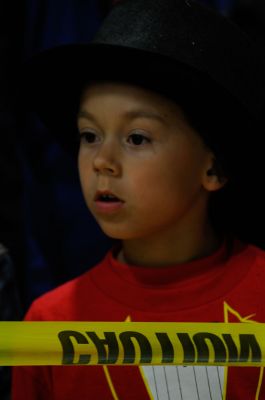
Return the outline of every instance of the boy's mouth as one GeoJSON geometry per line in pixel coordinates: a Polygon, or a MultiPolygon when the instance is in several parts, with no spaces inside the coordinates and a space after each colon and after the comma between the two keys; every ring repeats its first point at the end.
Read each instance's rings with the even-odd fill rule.
{"type": "Polygon", "coordinates": [[[94,198],[95,204],[96,209],[98,213],[105,215],[107,214],[110,215],[115,214],[120,212],[124,206],[124,201],[118,197],[113,193],[109,191],[97,191],[97,192],[94,198]]]}
{"type": "Polygon", "coordinates": [[[97,191],[97,192],[94,199],[95,201],[108,202],[124,202],[123,200],[118,197],[113,193],[107,190],[105,191],[97,191]]]}

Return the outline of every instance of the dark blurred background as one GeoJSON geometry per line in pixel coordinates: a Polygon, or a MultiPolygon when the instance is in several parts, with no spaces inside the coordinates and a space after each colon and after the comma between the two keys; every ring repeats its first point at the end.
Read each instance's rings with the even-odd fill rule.
{"type": "MultiPolygon", "coordinates": [[[[76,161],[72,160],[54,140],[35,115],[21,113],[12,106],[16,91],[16,79],[21,63],[39,51],[61,44],[76,42],[86,42],[90,40],[115,1],[107,0],[1,0],[0,5],[0,121],[1,136],[0,157],[0,245],[4,245],[0,264],[0,320],[21,319],[33,299],[52,288],[78,275],[97,263],[112,245],[112,240],[105,236],[100,230],[84,204],[79,184],[76,161]]],[[[248,33],[263,51],[265,43],[265,0],[200,0],[221,13],[230,17],[248,33]]],[[[0,370],[0,399],[9,399],[9,369],[0,370]]]]}

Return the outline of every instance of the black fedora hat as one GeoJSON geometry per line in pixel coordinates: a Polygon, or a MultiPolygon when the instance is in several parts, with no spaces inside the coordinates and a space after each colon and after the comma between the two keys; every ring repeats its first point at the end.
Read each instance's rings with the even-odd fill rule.
{"type": "MultiPolygon", "coordinates": [[[[264,70],[265,63],[260,51],[250,41],[247,36],[225,18],[213,11],[192,0],[125,0],[119,2],[111,11],[104,21],[93,41],[87,44],[74,44],[57,47],[38,54],[25,64],[22,75],[23,88],[21,92],[23,103],[38,114],[40,118],[64,147],[73,152],[77,151],[76,130],[76,116],[82,89],[89,80],[117,80],[142,85],[173,98],[187,108],[201,116],[203,111],[213,123],[220,125],[240,128],[240,140],[244,139],[243,130],[250,125],[263,123],[265,83],[264,70]]],[[[218,152],[220,148],[227,146],[226,141],[232,142],[231,130],[226,129],[227,135],[221,128],[222,133],[206,134],[206,129],[201,129],[212,148],[218,152]]]]}

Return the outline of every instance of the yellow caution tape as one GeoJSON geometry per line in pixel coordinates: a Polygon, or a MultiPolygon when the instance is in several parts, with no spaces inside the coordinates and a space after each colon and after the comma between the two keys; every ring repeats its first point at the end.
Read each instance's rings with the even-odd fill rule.
{"type": "Polygon", "coordinates": [[[158,323],[150,322],[146,323],[132,322],[0,322],[0,366],[27,365],[212,365],[235,366],[265,366],[265,324],[253,323],[158,323]]]}

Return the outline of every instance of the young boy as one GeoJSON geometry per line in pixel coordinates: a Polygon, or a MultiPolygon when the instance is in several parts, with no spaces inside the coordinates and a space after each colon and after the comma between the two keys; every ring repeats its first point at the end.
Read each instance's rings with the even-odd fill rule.
{"type": "MultiPolygon", "coordinates": [[[[82,189],[87,206],[105,233],[118,241],[101,262],[91,270],[36,300],[26,315],[26,320],[79,321],[102,321],[265,322],[264,290],[265,266],[265,252],[241,239],[249,233],[238,230],[252,220],[245,197],[260,177],[257,165],[262,112],[264,103],[264,80],[263,63],[257,51],[239,30],[222,17],[192,1],[178,0],[129,0],[119,2],[107,18],[92,44],[68,46],[51,50],[37,57],[28,68],[27,92],[35,109],[65,147],[75,153],[76,124],[80,141],[78,164],[82,189]]],[[[221,399],[240,400],[263,399],[265,395],[265,381],[262,368],[189,367],[151,367],[71,366],[35,367],[14,367],[13,380],[13,399],[104,399],[158,399],[221,399]]]]}

